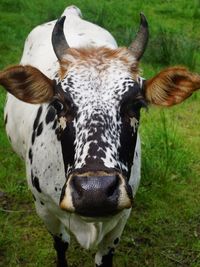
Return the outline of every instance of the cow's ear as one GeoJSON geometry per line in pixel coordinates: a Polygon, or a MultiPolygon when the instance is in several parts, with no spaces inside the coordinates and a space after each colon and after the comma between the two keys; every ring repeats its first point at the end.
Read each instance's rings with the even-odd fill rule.
{"type": "Polygon", "coordinates": [[[17,98],[25,102],[33,104],[38,104],[46,102],[50,102],[54,94],[54,90],[53,81],[47,77],[37,69],[29,65],[25,66],[20,65],[16,65],[8,68],[1,72],[0,73],[0,83],[6,90],[17,98]]]}
{"type": "Polygon", "coordinates": [[[200,88],[200,75],[193,73],[189,72],[186,68],[182,67],[171,67],[164,70],[154,77],[150,79],[145,81],[144,86],[144,91],[146,100],[150,103],[161,106],[171,106],[180,103],[190,96],[194,91],[200,88]]]}

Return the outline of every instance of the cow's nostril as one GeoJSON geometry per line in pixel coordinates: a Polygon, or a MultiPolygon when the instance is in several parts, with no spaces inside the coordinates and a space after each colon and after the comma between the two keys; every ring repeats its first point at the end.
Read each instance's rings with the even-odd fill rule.
{"type": "Polygon", "coordinates": [[[74,193],[76,193],[79,198],[80,198],[84,195],[83,194],[84,189],[80,180],[80,179],[84,179],[85,177],[74,176],[71,182],[71,187],[74,193]]]}
{"type": "Polygon", "coordinates": [[[119,186],[119,177],[117,176],[112,176],[110,180],[110,183],[106,192],[107,197],[111,197],[114,196],[119,186]]]}
{"type": "Polygon", "coordinates": [[[84,176],[79,176],[77,175],[72,177],[71,182],[72,194],[73,192],[76,196],[77,197],[81,199],[82,198],[93,196],[93,194],[97,193],[101,190],[103,191],[104,189],[101,184],[101,180],[98,180],[100,179],[96,177],[84,176]]]}

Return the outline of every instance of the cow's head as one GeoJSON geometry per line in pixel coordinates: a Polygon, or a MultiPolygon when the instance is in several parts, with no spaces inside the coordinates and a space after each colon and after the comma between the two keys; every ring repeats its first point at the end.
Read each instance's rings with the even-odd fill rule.
{"type": "Polygon", "coordinates": [[[85,216],[103,216],[117,212],[125,208],[130,208],[132,203],[132,191],[129,182],[137,137],[137,131],[140,115],[140,109],[150,103],[162,106],[171,106],[181,102],[192,94],[196,89],[200,88],[200,76],[192,73],[182,67],[176,67],[168,68],[149,80],[143,81],[139,75],[138,63],[145,50],[148,38],[148,26],[145,17],[141,14],[141,24],[136,38],[127,50],[127,48],[110,49],[105,47],[97,48],[83,48],[79,49],[69,48],[64,36],[63,29],[64,18],[60,19],[55,25],[52,36],[52,42],[55,53],[59,61],[60,68],[53,82],[36,68],[29,66],[16,66],[8,68],[0,73],[0,83],[12,94],[20,100],[30,103],[49,103],[49,108],[56,109],[58,125],[56,131],[62,145],[63,157],[66,170],[66,183],[63,187],[60,203],[61,208],[69,211],[76,212],[85,216]]]}

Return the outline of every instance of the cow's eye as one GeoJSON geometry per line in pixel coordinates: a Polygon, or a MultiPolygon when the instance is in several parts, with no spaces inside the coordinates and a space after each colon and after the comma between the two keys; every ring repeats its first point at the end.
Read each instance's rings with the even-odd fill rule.
{"type": "Polygon", "coordinates": [[[145,101],[143,100],[139,100],[135,102],[128,106],[127,110],[129,117],[137,117],[139,112],[140,112],[141,107],[142,108],[146,108],[147,106],[145,101]]]}
{"type": "Polygon", "coordinates": [[[131,101],[128,102],[124,105],[122,110],[123,114],[131,118],[134,117],[138,118],[140,111],[140,109],[144,107],[145,107],[146,109],[147,105],[145,101],[140,99],[140,100],[133,101],[129,102],[131,101]]]}
{"type": "Polygon", "coordinates": [[[52,106],[56,109],[57,113],[59,113],[63,111],[64,110],[64,106],[62,102],[57,99],[52,102],[52,106]]]}
{"type": "Polygon", "coordinates": [[[51,104],[56,110],[57,111],[57,115],[60,117],[62,116],[67,118],[68,120],[69,121],[73,119],[75,117],[77,109],[73,102],[70,99],[66,98],[65,98],[63,102],[59,97],[58,97],[54,99],[54,100],[51,104]]]}

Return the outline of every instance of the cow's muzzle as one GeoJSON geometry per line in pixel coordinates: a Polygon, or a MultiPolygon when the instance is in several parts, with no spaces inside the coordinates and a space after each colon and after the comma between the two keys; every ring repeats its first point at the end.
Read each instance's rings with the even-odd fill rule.
{"type": "Polygon", "coordinates": [[[132,191],[130,187],[125,180],[121,175],[117,173],[113,174],[103,173],[86,173],[82,174],[75,174],[71,175],[63,190],[60,202],[60,206],[63,210],[74,212],[83,216],[90,217],[100,217],[105,216],[112,215],[118,212],[123,209],[131,207],[132,203],[132,191]]]}

